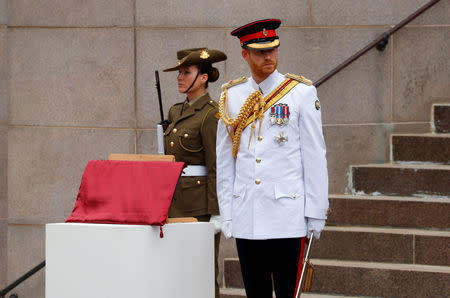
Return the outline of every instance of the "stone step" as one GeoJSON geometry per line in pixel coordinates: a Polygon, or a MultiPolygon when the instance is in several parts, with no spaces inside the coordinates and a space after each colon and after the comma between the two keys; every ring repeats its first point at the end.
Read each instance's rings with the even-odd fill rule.
{"type": "MultiPolygon", "coordinates": [[[[434,266],[420,265],[349,261],[314,259],[310,259],[314,269],[313,279],[309,295],[325,294],[338,295],[376,297],[444,297],[450,292],[450,267],[444,266],[434,266]]],[[[233,278],[228,279],[226,286],[229,287],[243,289],[243,285],[242,278],[239,267],[239,261],[236,259],[225,259],[224,265],[228,275],[233,275],[233,278]]],[[[228,298],[241,296],[223,296],[228,298]]]]}
{"type": "Polygon", "coordinates": [[[314,269],[313,280],[311,286],[311,292],[361,296],[392,297],[448,297],[450,290],[450,267],[438,266],[394,264],[384,263],[358,262],[315,259],[311,259],[314,269]]]}
{"type": "Polygon", "coordinates": [[[243,289],[244,287],[242,276],[240,268],[239,259],[237,258],[225,258],[224,261],[224,287],[229,288],[239,288],[243,289]]]}
{"type": "MultiPolygon", "coordinates": [[[[246,296],[245,291],[244,289],[226,288],[221,288],[220,291],[220,297],[223,298],[245,298],[246,296]]],[[[328,294],[321,294],[306,292],[302,293],[301,292],[301,297],[308,298],[328,298],[341,297],[354,298],[355,296],[332,295],[328,294]]],[[[274,293],[273,295],[274,298],[276,297],[274,293]]]]}
{"type": "Polygon", "coordinates": [[[437,196],[450,197],[450,165],[429,165],[407,164],[374,164],[372,165],[367,165],[351,166],[351,172],[349,184],[353,194],[370,194],[374,195],[379,194],[401,196],[437,196]]]}
{"type": "Polygon", "coordinates": [[[396,134],[391,136],[391,161],[396,162],[425,162],[443,164],[450,164],[450,134],[428,134],[418,135],[396,134]]]}
{"type": "Polygon", "coordinates": [[[386,228],[362,227],[340,227],[326,226],[319,240],[314,241],[311,253],[311,258],[344,260],[351,261],[378,262],[390,263],[415,264],[445,266],[450,266],[450,255],[448,251],[450,247],[450,231],[443,231],[412,229],[386,228]]]}
{"type": "Polygon", "coordinates": [[[432,109],[432,123],[434,126],[434,132],[441,133],[450,133],[450,104],[446,103],[448,104],[433,104],[432,109]]]}
{"type": "Polygon", "coordinates": [[[329,198],[330,206],[330,213],[327,220],[327,225],[332,226],[348,226],[352,225],[361,226],[378,226],[399,227],[429,229],[448,229],[450,226],[450,198],[426,198],[404,197],[376,196],[338,195],[334,194],[330,194],[329,198]]]}
{"type": "Polygon", "coordinates": [[[232,288],[221,288],[220,291],[220,298],[245,298],[246,296],[245,291],[242,287],[242,289],[232,288]]]}

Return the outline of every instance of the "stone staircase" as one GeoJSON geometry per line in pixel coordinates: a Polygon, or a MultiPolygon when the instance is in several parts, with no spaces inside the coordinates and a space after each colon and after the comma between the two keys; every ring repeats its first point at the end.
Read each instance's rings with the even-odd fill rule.
{"type": "MultiPolygon", "coordinates": [[[[391,163],[385,164],[350,166],[350,195],[329,195],[331,213],[327,221],[327,225],[319,240],[314,242],[312,250],[312,263],[315,269],[311,291],[301,297],[362,297],[450,297],[450,104],[435,104],[432,108],[432,134],[395,134],[391,136],[391,163]]],[[[224,287],[221,291],[221,298],[241,298],[245,296],[238,258],[224,259],[224,287]]]]}

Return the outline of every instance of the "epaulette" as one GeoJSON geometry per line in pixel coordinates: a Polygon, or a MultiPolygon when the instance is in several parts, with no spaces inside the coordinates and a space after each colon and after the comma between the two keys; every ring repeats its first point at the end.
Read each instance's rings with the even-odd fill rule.
{"type": "Polygon", "coordinates": [[[290,78],[298,81],[307,85],[312,85],[312,81],[304,77],[305,76],[290,74],[291,73],[287,73],[284,75],[288,78],[290,78]]]}
{"type": "Polygon", "coordinates": [[[208,101],[208,104],[216,108],[218,108],[218,103],[216,102],[217,101],[212,100],[208,101]]]}
{"type": "Polygon", "coordinates": [[[245,76],[234,80],[230,80],[229,82],[223,84],[221,88],[223,89],[221,90],[227,89],[236,85],[246,82],[249,79],[245,76]]]}

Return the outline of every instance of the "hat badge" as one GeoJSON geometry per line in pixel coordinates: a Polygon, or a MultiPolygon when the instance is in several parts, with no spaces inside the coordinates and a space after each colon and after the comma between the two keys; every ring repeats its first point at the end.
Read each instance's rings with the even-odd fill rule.
{"type": "Polygon", "coordinates": [[[210,55],[206,50],[202,50],[200,54],[200,58],[202,59],[206,59],[210,57],[210,55]]]}
{"type": "Polygon", "coordinates": [[[268,34],[267,30],[266,30],[264,27],[262,32],[264,36],[267,36],[268,34]]]}

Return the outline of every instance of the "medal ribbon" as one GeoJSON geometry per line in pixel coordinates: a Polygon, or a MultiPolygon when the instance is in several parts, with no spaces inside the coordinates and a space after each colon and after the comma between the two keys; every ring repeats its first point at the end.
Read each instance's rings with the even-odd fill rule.
{"type": "MultiPolygon", "coordinates": [[[[290,78],[284,80],[281,84],[264,99],[266,103],[264,108],[264,112],[268,110],[272,105],[278,101],[285,95],[294,87],[299,83],[297,80],[294,80],[290,78]]],[[[246,127],[255,120],[255,116],[254,113],[251,113],[246,122],[245,128],[246,127]]]]}

